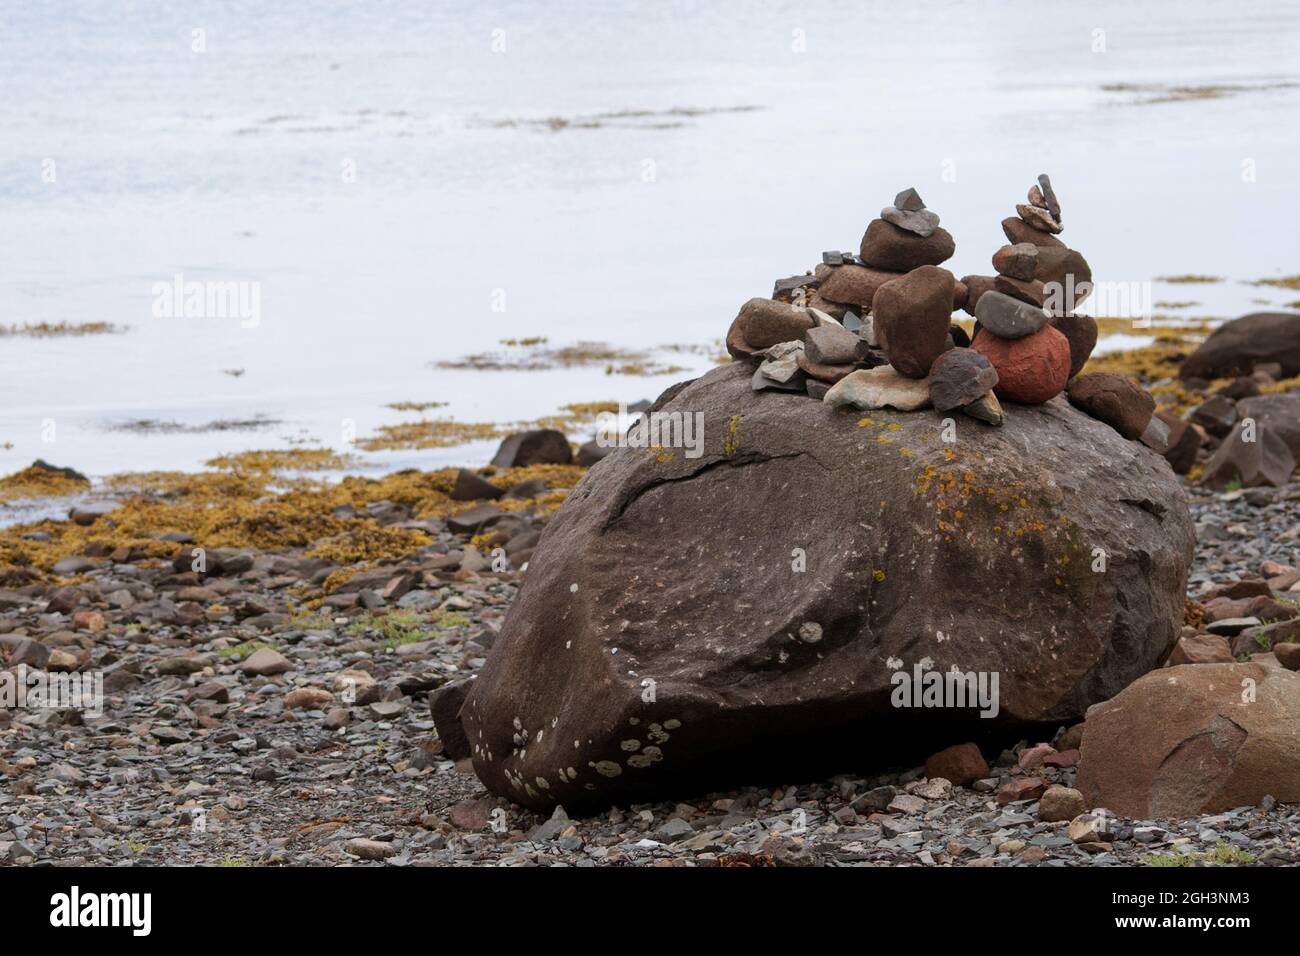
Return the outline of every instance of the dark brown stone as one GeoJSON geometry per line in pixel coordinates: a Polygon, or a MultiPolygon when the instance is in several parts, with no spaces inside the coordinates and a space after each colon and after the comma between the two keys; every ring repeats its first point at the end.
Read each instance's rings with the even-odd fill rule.
{"type": "Polygon", "coordinates": [[[922,237],[877,218],[870,223],[863,237],[860,250],[863,261],[872,268],[900,272],[907,272],[926,265],[937,266],[952,256],[955,250],[955,243],[951,235],[940,226],[929,237],[922,237]]]}
{"type": "Polygon", "coordinates": [[[1258,363],[1275,363],[1280,364],[1283,378],[1300,374],[1300,313],[1255,313],[1227,322],[1214,331],[1181,365],[1178,375],[1184,379],[1193,378],[1216,379],[1250,374],[1258,363]]]}
{"type": "Polygon", "coordinates": [[[954,786],[967,786],[977,780],[989,778],[991,771],[978,746],[970,742],[946,748],[930,756],[925,763],[925,774],[928,779],[940,778],[949,780],[954,786]]]}
{"type": "Polygon", "coordinates": [[[1065,248],[1065,244],[1054,236],[1033,227],[1018,217],[1009,217],[1001,222],[1004,233],[1011,244],[1026,242],[1042,247],[1056,247],[1065,248]]]}
{"type": "Polygon", "coordinates": [[[989,276],[969,275],[961,278],[961,284],[965,285],[968,291],[966,299],[961,308],[971,316],[975,315],[979,298],[986,292],[995,290],[995,277],[989,276]]]}
{"type": "Polygon", "coordinates": [[[727,350],[734,358],[756,362],[762,359],[756,353],[782,342],[801,340],[804,332],[816,325],[815,321],[806,309],[768,299],[756,297],[749,300],[744,304],[728,331],[726,342],[727,350]]]}
{"type": "Polygon", "coordinates": [[[850,413],[799,395],[752,394],[747,366],[735,362],[710,371],[677,393],[660,410],[701,412],[705,442],[699,459],[616,454],[588,473],[548,524],[517,597],[460,714],[479,777],[491,791],[540,810],[562,804],[570,813],[668,795],[684,797],[764,779],[795,779],[916,762],[949,744],[1046,722],[1067,723],[1162,662],[1178,634],[1194,537],[1180,484],[1156,455],[1061,401],[1031,408],[1007,406],[1005,428],[962,431],[963,468],[975,488],[1016,488],[1032,474],[1033,489],[1014,517],[1027,530],[1008,547],[1006,514],[993,503],[967,508],[950,536],[915,531],[934,527],[940,489],[919,490],[917,475],[951,470],[931,414],[872,411],[894,441],[884,445],[850,413]],[[927,656],[936,668],[1000,674],[1000,712],[989,720],[976,708],[896,708],[890,656],[911,669],[927,656]],[[809,559],[807,575],[791,574],[791,525],[801,540],[836,542],[809,559]],[[1088,570],[1093,547],[1125,556],[1099,575],[1088,570]],[[1087,528],[1077,544],[1056,528],[1087,528]],[[863,503],[884,500],[890,508],[864,514],[863,503]],[[986,640],[988,621],[998,621],[998,640],[986,640]],[[706,554],[707,562],[682,562],[681,554],[706,554]],[[1053,631],[1070,639],[1043,641],[1053,631]]]}
{"type": "Polygon", "coordinates": [[[1155,401],[1147,391],[1128,378],[1114,373],[1097,372],[1077,376],[1068,384],[1067,397],[1071,404],[1113,427],[1125,438],[1135,440],[1140,437],[1151,419],[1155,408],[1155,401]]]}
{"type": "Polygon", "coordinates": [[[948,411],[970,404],[992,389],[998,383],[998,375],[985,356],[967,348],[954,348],[943,353],[934,361],[929,374],[929,385],[932,404],[938,411],[948,411]]]}
{"type": "Polygon", "coordinates": [[[1094,319],[1087,315],[1068,314],[1053,317],[1048,321],[1067,338],[1070,348],[1070,377],[1074,377],[1081,372],[1091,355],[1098,339],[1098,326],[1094,319]]]}
{"type": "Polygon", "coordinates": [[[918,268],[884,285],[877,293],[873,312],[875,335],[891,364],[903,375],[917,379],[925,378],[936,358],[947,348],[954,280],[951,273],[937,266],[927,265],[918,268]]]}
{"type": "Polygon", "coordinates": [[[503,440],[491,462],[494,467],[501,468],[524,467],[539,464],[569,464],[572,460],[572,451],[564,433],[554,429],[536,429],[513,434],[503,440]]]}
{"type": "Polygon", "coordinates": [[[458,501],[479,500],[487,499],[492,500],[499,498],[504,494],[504,490],[493,485],[486,479],[475,472],[465,469],[459,469],[450,496],[452,500],[458,501]]]}

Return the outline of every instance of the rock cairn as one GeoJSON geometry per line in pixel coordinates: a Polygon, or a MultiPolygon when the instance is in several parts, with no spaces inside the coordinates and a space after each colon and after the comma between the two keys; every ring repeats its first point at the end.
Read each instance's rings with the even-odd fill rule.
{"type": "Polygon", "coordinates": [[[754,364],[752,389],[802,393],[830,404],[872,409],[959,411],[994,426],[1003,423],[1001,400],[1037,406],[1067,391],[1071,403],[1132,439],[1142,439],[1162,452],[1168,437],[1166,425],[1153,417],[1154,402],[1142,388],[1119,376],[1079,375],[1097,342],[1097,322],[1071,309],[1091,292],[1091,272],[1084,257],[1061,242],[1061,207],[1048,176],[1040,175],[1014,217],[1001,222],[1009,243],[993,254],[994,276],[971,275],[959,280],[941,265],[955,253],[955,241],[913,188],[905,190],[868,225],[858,252],[825,252],[816,270],[776,281],[771,299],[753,298],[742,307],[727,335],[727,348],[733,358],[754,364]],[[973,340],[950,316],[961,308],[976,318],[973,340]]]}

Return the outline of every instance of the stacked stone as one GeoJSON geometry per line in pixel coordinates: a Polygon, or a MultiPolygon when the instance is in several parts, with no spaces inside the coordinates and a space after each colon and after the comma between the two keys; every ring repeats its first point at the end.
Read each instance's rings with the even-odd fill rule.
{"type": "Polygon", "coordinates": [[[1097,325],[1090,317],[1073,314],[1073,308],[1086,299],[1091,290],[1091,270],[1083,256],[1063,243],[1058,237],[1063,229],[1060,205],[1048,175],[1042,174],[1028,192],[1028,203],[1016,205],[1018,216],[1003,220],[1002,227],[1009,243],[999,248],[992,257],[995,276],[971,275],[961,280],[969,287],[964,310],[978,319],[978,303],[985,293],[994,291],[1045,310],[1051,325],[1064,335],[1070,344],[1071,358],[1069,376],[1073,377],[1081,371],[1097,342],[1097,325]]]}

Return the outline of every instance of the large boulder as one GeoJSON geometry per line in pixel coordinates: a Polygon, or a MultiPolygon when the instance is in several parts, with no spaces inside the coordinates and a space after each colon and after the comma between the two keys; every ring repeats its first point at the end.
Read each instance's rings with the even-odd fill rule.
{"type": "Polygon", "coordinates": [[[1138,819],[1181,818],[1257,804],[1268,794],[1285,803],[1300,802],[1300,674],[1257,663],[1201,663],[1169,667],[1144,676],[1114,698],[1088,710],[1077,782],[1089,805],[1138,819]]]}
{"type": "Polygon", "coordinates": [[[1180,366],[1179,377],[1210,379],[1249,375],[1257,364],[1278,362],[1282,367],[1282,376],[1289,377],[1300,374],[1300,313],[1254,313],[1225,323],[1215,330],[1180,366]]]}
{"type": "Polygon", "coordinates": [[[923,759],[941,747],[1072,721],[1161,662],[1178,635],[1194,534],[1180,487],[1162,458],[1058,399],[1038,407],[1007,407],[1001,430],[958,416],[955,442],[944,442],[944,414],[848,411],[785,393],[751,391],[749,367],[737,362],[711,371],[652,410],[703,415],[704,451],[700,457],[621,447],[585,476],[545,529],[518,597],[460,713],[478,775],[490,790],[530,806],[586,809],[660,795],[923,759]],[[999,677],[997,714],[983,719],[977,707],[895,707],[897,681],[925,667],[999,677]]]}

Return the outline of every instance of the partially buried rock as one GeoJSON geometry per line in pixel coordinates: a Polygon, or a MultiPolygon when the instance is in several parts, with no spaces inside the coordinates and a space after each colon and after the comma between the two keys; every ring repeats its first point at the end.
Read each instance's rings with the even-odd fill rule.
{"type": "Polygon", "coordinates": [[[1271,486],[1280,487],[1287,485],[1298,461],[1282,436],[1272,429],[1254,429],[1253,422],[1243,421],[1237,424],[1204,466],[1200,481],[1212,488],[1223,488],[1232,483],[1245,487],[1271,486]]]}
{"type": "Polygon", "coordinates": [[[1225,323],[1215,330],[1179,367],[1180,378],[1216,379],[1250,374],[1258,364],[1279,363],[1283,378],[1300,374],[1300,313],[1255,313],[1225,323]]]}
{"type": "Polygon", "coordinates": [[[847,405],[862,410],[892,408],[902,411],[913,411],[928,407],[930,403],[929,387],[926,381],[902,376],[892,366],[884,365],[872,369],[855,371],[841,380],[828,391],[823,399],[824,403],[833,406],[847,405]]]}
{"type": "Polygon", "coordinates": [[[1065,336],[1069,344],[1070,354],[1070,367],[1069,376],[1074,377],[1081,372],[1094,350],[1098,336],[1098,327],[1096,322],[1091,316],[1069,313],[1051,318],[1050,324],[1065,336]]]}
{"type": "Polygon", "coordinates": [[[1300,803],[1300,674],[1255,663],[1181,665],[1144,675],[1113,698],[1088,709],[1077,785],[1090,805],[1139,819],[1182,818],[1258,804],[1266,795],[1284,803],[1300,803]]]}
{"type": "Polygon", "coordinates": [[[1047,323],[1047,317],[1043,310],[998,291],[992,291],[982,295],[976,310],[976,317],[982,328],[1003,339],[1019,339],[1038,331],[1047,323]]]}
{"type": "Polygon", "coordinates": [[[749,368],[734,362],[705,373],[659,407],[661,412],[702,412],[704,444],[700,458],[615,455],[589,473],[550,521],[503,627],[460,712],[477,774],[490,791],[539,809],[562,805],[571,813],[669,795],[681,798],[755,782],[916,764],[944,746],[1042,723],[1068,724],[1161,662],[1181,623],[1194,535],[1179,482],[1153,453],[1061,401],[1034,408],[1007,406],[1005,428],[967,433],[957,449],[935,440],[935,416],[884,411],[855,415],[795,396],[781,402],[749,391],[749,368]],[[891,700],[897,690],[892,657],[909,674],[927,657],[936,673],[1000,674],[996,717],[981,717],[981,707],[899,708],[891,700]],[[835,542],[803,575],[790,576],[790,526],[804,539],[835,542]],[[980,490],[967,502],[950,500],[949,480],[980,490]],[[1104,575],[1088,571],[1094,547],[1112,556],[1104,575]],[[948,536],[935,530],[936,517],[955,526],[948,536]],[[682,553],[707,555],[707,562],[681,562],[682,553]]]}
{"type": "Polygon", "coordinates": [[[495,486],[478,474],[467,469],[459,469],[450,496],[452,500],[461,501],[499,498],[504,494],[504,490],[495,486]]]}
{"type": "Polygon", "coordinates": [[[1041,404],[1060,394],[1068,382],[1070,365],[1069,344],[1063,335],[1050,325],[1046,325],[1037,332],[1019,339],[1007,340],[981,330],[976,336],[971,348],[985,355],[998,373],[999,381],[993,392],[1001,398],[1023,404],[1041,404]]]}
{"type": "Polygon", "coordinates": [[[922,237],[902,229],[882,219],[875,219],[869,225],[861,242],[861,258],[868,266],[878,269],[906,272],[925,265],[938,265],[950,258],[955,250],[955,243],[951,235],[939,226],[929,237],[922,237]]]}
{"type": "Polygon", "coordinates": [[[999,379],[997,373],[984,355],[966,348],[954,348],[940,355],[931,367],[929,379],[930,397],[935,408],[941,411],[947,411],[971,404],[994,387],[999,379]]]}
{"type": "Polygon", "coordinates": [[[1112,373],[1097,372],[1078,376],[1071,381],[1067,390],[1067,399],[1075,406],[1113,427],[1124,437],[1131,440],[1139,439],[1151,419],[1155,408],[1155,401],[1149,393],[1127,377],[1112,373]]]}
{"type": "Polygon", "coordinates": [[[538,429],[516,433],[504,439],[492,461],[492,465],[498,468],[511,468],[542,464],[569,464],[572,460],[572,451],[564,433],[554,429],[538,429]]]}
{"type": "Polygon", "coordinates": [[[935,360],[948,346],[948,333],[952,308],[954,278],[951,273],[936,266],[922,266],[886,284],[877,292],[874,308],[874,331],[891,364],[902,374],[912,378],[924,378],[935,360]]]}
{"type": "Polygon", "coordinates": [[[755,360],[756,353],[782,342],[801,339],[803,333],[816,324],[807,311],[792,305],[761,298],[753,298],[745,303],[729,329],[726,342],[728,351],[735,359],[755,360]]]}

